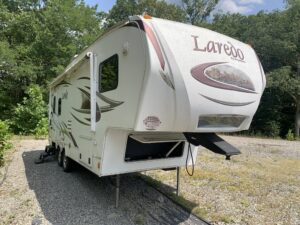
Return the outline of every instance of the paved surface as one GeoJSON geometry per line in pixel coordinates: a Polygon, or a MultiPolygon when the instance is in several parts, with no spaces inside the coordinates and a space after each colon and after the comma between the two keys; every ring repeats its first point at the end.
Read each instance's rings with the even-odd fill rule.
{"type": "Polygon", "coordinates": [[[0,189],[0,224],[29,224],[28,222],[35,225],[42,224],[55,224],[59,225],[74,224],[103,224],[107,225],[112,224],[197,224],[201,225],[206,224],[184,210],[147,184],[135,175],[123,175],[121,178],[121,185],[120,204],[118,209],[114,208],[115,198],[115,190],[113,184],[113,179],[109,177],[100,178],[80,166],[76,166],[71,173],[64,173],[54,160],[38,165],[34,164],[34,161],[42,151],[44,147],[45,141],[21,141],[19,145],[19,149],[14,153],[14,157],[8,169],[7,177],[0,189]]]}

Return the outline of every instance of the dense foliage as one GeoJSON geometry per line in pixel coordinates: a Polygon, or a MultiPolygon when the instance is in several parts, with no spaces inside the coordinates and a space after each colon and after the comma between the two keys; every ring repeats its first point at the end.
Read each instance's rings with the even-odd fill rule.
{"type": "Polygon", "coordinates": [[[112,8],[107,15],[107,26],[110,26],[119,22],[125,20],[132,15],[141,15],[145,12],[152,16],[163,18],[176,21],[185,22],[186,18],[184,11],[180,7],[173,4],[169,4],[164,1],[158,0],[117,0],[115,5],[112,8]]]}
{"type": "Polygon", "coordinates": [[[299,131],[300,113],[300,7],[299,0],[287,0],[287,6],[285,10],[268,13],[261,12],[256,15],[245,16],[238,14],[218,14],[211,17],[209,23],[205,21],[218,2],[218,0],[183,0],[180,6],[172,4],[159,0],[117,0],[110,12],[99,12],[96,7],[87,6],[83,0],[0,0],[0,120],[9,120],[14,132],[27,134],[36,133],[42,136],[47,132],[46,112],[47,92],[47,85],[54,77],[58,75],[73,57],[109,27],[127,18],[128,16],[145,12],[153,16],[204,26],[238,39],[253,46],[262,62],[264,68],[267,75],[268,85],[262,98],[261,104],[255,117],[251,129],[250,133],[274,136],[291,137],[292,132],[297,135],[299,131]]]}
{"type": "Polygon", "coordinates": [[[69,0],[62,0],[40,1],[35,0],[7,1],[0,1],[0,102],[1,100],[0,108],[1,114],[0,118],[10,118],[17,103],[21,102],[25,94],[25,90],[32,84],[37,84],[46,89],[48,82],[63,70],[66,65],[75,54],[93,41],[97,35],[101,32],[100,25],[101,20],[96,11],[96,7],[89,7],[85,5],[83,1],[69,0]]]}
{"type": "Polygon", "coordinates": [[[238,39],[251,45],[256,51],[261,61],[267,76],[267,87],[262,98],[261,104],[252,124],[251,131],[256,134],[261,133],[268,136],[280,136],[285,137],[291,128],[297,136],[299,136],[300,110],[300,15],[300,0],[294,3],[289,4],[287,9],[283,11],[277,11],[270,13],[261,12],[256,15],[247,16],[243,16],[239,14],[229,15],[219,15],[215,16],[213,23],[205,24],[209,28],[238,39]]]}
{"type": "Polygon", "coordinates": [[[2,121],[0,119],[0,168],[3,165],[4,161],[4,151],[8,149],[10,147],[9,138],[10,136],[9,127],[7,123],[8,122],[2,121]]]}
{"type": "Polygon", "coordinates": [[[23,99],[21,103],[18,103],[11,119],[11,125],[14,133],[23,134],[30,134],[35,133],[36,129],[40,128],[37,126],[43,126],[43,120],[47,115],[47,108],[44,100],[43,99],[42,92],[40,87],[35,85],[36,86],[31,86],[27,89],[25,93],[26,95],[23,99]]]}
{"type": "Polygon", "coordinates": [[[198,24],[202,22],[208,17],[209,17],[211,13],[215,8],[216,5],[218,4],[219,0],[182,0],[182,6],[184,11],[185,11],[187,18],[190,23],[194,25],[198,24]]]}

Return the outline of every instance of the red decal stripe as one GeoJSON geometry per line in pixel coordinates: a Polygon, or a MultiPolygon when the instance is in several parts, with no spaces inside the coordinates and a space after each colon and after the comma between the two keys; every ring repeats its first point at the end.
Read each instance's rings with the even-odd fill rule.
{"type": "Polygon", "coordinates": [[[145,31],[151,42],[155,50],[157,55],[160,62],[161,67],[164,71],[165,66],[165,62],[160,46],[154,33],[152,29],[145,23],[143,23],[145,31]]]}

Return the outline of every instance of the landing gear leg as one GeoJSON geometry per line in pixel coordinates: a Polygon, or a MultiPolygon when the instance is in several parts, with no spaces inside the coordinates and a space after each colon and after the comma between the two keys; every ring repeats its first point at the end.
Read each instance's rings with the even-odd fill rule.
{"type": "Polygon", "coordinates": [[[180,190],[180,167],[177,167],[176,169],[177,179],[176,190],[176,194],[178,197],[180,190]]]}
{"type": "Polygon", "coordinates": [[[47,157],[55,155],[55,148],[53,146],[49,146],[49,145],[45,147],[45,152],[40,154],[39,158],[35,160],[35,164],[39,164],[44,162],[45,158],[47,158],[47,157]]]}
{"type": "Polygon", "coordinates": [[[120,192],[119,194],[120,190],[120,175],[118,175],[120,174],[116,175],[116,197],[115,201],[116,199],[115,204],[116,208],[118,208],[119,204],[119,198],[120,192]]]}

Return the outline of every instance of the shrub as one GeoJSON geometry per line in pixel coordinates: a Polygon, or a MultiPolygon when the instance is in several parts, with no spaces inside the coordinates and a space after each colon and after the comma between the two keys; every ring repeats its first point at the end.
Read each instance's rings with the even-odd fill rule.
{"type": "Polygon", "coordinates": [[[35,85],[29,87],[26,91],[26,93],[28,97],[24,97],[22,103],[17,105],[15,109],[14,114],[12,120],[12,128],[14,132],[14,133],[21,134],[34,134],[37,127],[40,121],[44,118],[45,118],[47,110],[46,104],[43,99],[42,92],[41,88],[35,85]]]}
{"type": "Polygon", "coordinates": [[[48,118],[42,118],[38,123],[34,131],[35,137],[38,138],[43,138],[47,136],[48,134],[48,118]]]}
{"type": "Polygon", "coordinates": [[[7,122],[3,121],[0,120],[0,166],[2,166],[4,162],[4,151],[10,148],[11,146],[11,144],[9,142],[10,134],[9,130],[9,126],[8,126],[7,122]]]}
{"type": "Polygon", "coordinates": [[[290,141],[291,141],[295,140],[294,135],[291,129],[289,129],[287,134],[286,135],[286,139],[290,141]]]}
{"type": "Polygon", "coordinates": [[[265,130],[265,134],[270,137],[279,137],[280,131],[280,124],[275,121],[269,121],[266,123],[265,130]]]}

